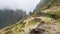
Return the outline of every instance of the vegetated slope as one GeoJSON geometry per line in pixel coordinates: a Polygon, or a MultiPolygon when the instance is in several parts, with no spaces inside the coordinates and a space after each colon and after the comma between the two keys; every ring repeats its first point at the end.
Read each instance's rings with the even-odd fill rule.
{"type": "MultiPolygon", "coordinates": [[[[1,34],[10,33],[10,34],[33,34],[37,32],[34,32],[36,29],[38,32],[41,32],[41,34],[57,34],[60,33],[60,19],[58,18],[55,19],[55,17],[54,17],[57,14],[58,17],[60,13],[58,14],[58,13],[55,13],[57,11],[58,12],[58,9],[60,9],[60,7],[56,9],[54,9],[54,7],[52,8],[52,9],[47,9],[47,10],[42,11],[44,13],[48,14],[47,16],[31,16],[26,19],[24,19],[22,21],[20,21],[17,23],[11,26],[5,28],[0,30],[0,32],[1,34]],[[52,10],[53,8],[54,10],[52,10]],[[52,13],[52,15],[50,15],[52,13]],[[52,15],[54,15],[53,17],[52,15]],[[53,12],[50,11],[53,11],[53,12]],[[56,10],[54,11],[54,10],[56,10]],[[47,11],[49,11],[47,12],[47,11]],[[45,12],[46,11],[46,12],[45,12]],[[49,12],[50,12],[50,13],[49,12]],[[43,33],[42,33],[43,32],[43,33]]],[[[57,6],[58,7],[58,6],[57,6]]],[[[60,10],[59,11],[60,11],[60,10]]]]}
{"type": "Polygon", "coordinates": [[[48,9],[56,6],[60,6],[60,0],[41,0],[40,4],[39,2],[34,11],[35,14],[40,14],[40,12],[46,9],[48,9]]]}
{"type": "Polygon", "coordinates": [[[33,17],[29,18],[23,21],[16,23],[18,24],[11,25],[13,26],[7,27],[5,28],[0,30],[1,33],[4,34],[10,31],[12,31],[12,34],[25,34],[29,34],[30,31],[38,26],[39,23],[40,25],[40,21],[47,20],[45,21],[50,20],[52,20],[50,18],[46,17],[33,17]],[[24,33],[22,33],[22,32],[23,32],[24,33]]]}
{"type": "MultiPolygon", "coordinates": [[[[49,4],[49,5],[54,6],[46,9],[46,8],[40,12],[41,9],[38,10],[38,11],[36,11],[36,13],[34,13],[35,15],[33,15],[25,19],[24,19],[18,22],[19,22],[11,26],[5,28],[0,30],[0,32],[1,34],[60,34],[60,10],[59,9],[60,9],[60,6],[56,6],[55,4],[52,3],[52,4],[49,4]],[[42,14],[44,15],[42,16],[42,14]],[[40,12],[40,13],[39,12],[40,12]],[[39,14],[38,13],[39,13],[39,14]],[[38,15],[38,16],[37,16],[38,15]]],[[[56,0],[57,3],[59,2],[59,0],[56,0]],[[58,2],[57,1],[58,1],[58,2]]],[[[49,1],[49,0],[47,2],[49,1]]],[[[46,1],[46,0],[45,0],[46,1]]],[[[55,1],[55,0],[54,1],[55,1]]],[[[59,4],[60,5],[60,4],[59,4]]],[[[43,6],[43,5],[42,5],[43,6]]],[[[48,7],[48,6],[47,6],[48,7]]],[[[44,8],[44,7],[43,8],[44,8]]]]}

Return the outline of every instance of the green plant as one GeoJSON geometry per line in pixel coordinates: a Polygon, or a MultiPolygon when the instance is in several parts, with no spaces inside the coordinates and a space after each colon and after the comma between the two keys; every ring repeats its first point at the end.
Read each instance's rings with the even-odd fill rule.
{"type": "Polygon", "coordinates": [[[57,15],[53,14],[48,14],[48,17],[55,19],[57,19],[57,15]]]}

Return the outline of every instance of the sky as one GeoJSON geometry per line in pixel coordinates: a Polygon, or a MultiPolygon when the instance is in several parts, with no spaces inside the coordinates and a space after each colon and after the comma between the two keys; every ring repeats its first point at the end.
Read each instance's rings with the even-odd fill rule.
{"type": "Polygon", "coordinates": [[[0,0],[0,9],[4,8],[17,9],[21,9],[27,12],[28,13],[30,12],[28,11],[33,11],[36,6],[40,1],[41,0],[0,0]]]}

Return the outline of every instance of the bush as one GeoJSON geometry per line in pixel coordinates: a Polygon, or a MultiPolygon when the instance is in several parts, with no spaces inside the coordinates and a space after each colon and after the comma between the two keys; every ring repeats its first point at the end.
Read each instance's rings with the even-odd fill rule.
{"type": "Polygon", "coordinates": [[[48,17],[55,19],[59,18],[58,17],[57,15],[53,14],[48,14],[48,17]]]}
{"type": "Polygon", "coordinates": [[[57,18],[57,15],[53,14],[48,14],[49,17],[55,19],[57,18]]]}

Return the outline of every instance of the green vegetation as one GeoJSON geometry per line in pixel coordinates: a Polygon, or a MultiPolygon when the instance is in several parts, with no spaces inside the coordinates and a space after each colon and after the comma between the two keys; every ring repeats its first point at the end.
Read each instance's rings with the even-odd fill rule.
{"type": "MultiPolygon", "coordinates": [[[[1,16],[1,19],[2,17],[5,17],[5,18],[3,18],[4,21],[3,22],[6,22],[10,24],[10,21],[7,22],[8,18],[10,19],[8,16],[8,15],[11,15],[11,20],[14,20],[14,23],[16,21],[17,23],[11,26],[10,26],[9,27],[1,31],[0,34],[10,33],[10,34],[20,34],[21,32],[24,32],[24,29],[27,29],[28,30],[27,27],[29,27],[30,25],[34,25],[41,22],[41,23],[45,23],[45,22],[49,24],[51,22],[51,18],[52,20],[55,19],[56,20],[56,24],[60,24],[60,20],[58,20],[60,18],[60,10],[58,10],[56,9],[54,12],[53,10],[49,11],[49,12],[44,13],[42,11],[46,10],[46,9],[52,8],[52,7],[57,7],[57,6],[60,6],[59,2],[60,3],[60,0],[41,0],[41,2],[36,6],[36,9],[34,10],[34,12],[30,12],[30,14],[28,16],[31,16],[32,15],[35,16],[35,17],[31,17],[31,18],[35,18],[29,21],[30,18],[24,19],[24,20],[20,20],[20,17],[21,17],[21,19],[23,19],[26,16],[25,12],[22,11],[22,10],[17,10],[17,12],[14,12],[14,10],[8,10],[8,11],[6,10],[5,11],[7,11],[7,12],[3,12],[0,10],[0,15],[3,15],[1,16]],[[36,18],[36,17],[40,17],[43,16],[42,19],[36,18]],[[19,16],[21,12],[21,16],[19,16]],[[8,11],[11,11],[11,12],[8,12],[8,11]],[[8,15],[6,13],[8,12],[8,15]],[[5,17],[7,15],[7,18],[5,17]],[[27,22],[24,22],[26,20],[27,22]],[[28,26],[25,26],[27,24],[28,26]],[[21,11],[20,13],[18,12],[21,11]],[[17,14],[16,16],[15,14],[17,14]],[[46,17],[46,19],[44,17],[46,17]],[[18,23],[17,21],[19,21],[18,23]],[[42,20],[43,22],[41,22],[42,20]],[[23,16],[23,15],[25,15],[23,16]],[[17,17],[19,17],[17,18],[17,17]],[[5,16],[4,15],[5,15],[5,16]],[[15,15],[15,16],[14,15],[15,15]],[[18,16],[17,15],[18,15],[18,16]],[[6,19],[7,19],[7,20],[6,19]],[[6,21],[5,21],[6,20],[6,21]],[[16,20],[17,20],[17,21],[16,20]],[[20,21],[19,20],[20,20],[20,21]],[[7,32],[6,32],[7,31],[7,32]]],[[[33,29],[29,28],[29,31],[31,31],[33,29]]],[[[2,26],[0,26],[1,28],[2,26]]],[[[2,22],[1,23],[3,24],[2,22]]],[[[47,10],[48,11],[48,10],[47,10]]],[[[12,23],[12,22],[11,22],[12,23]]],[[[6,24],[5,24],[6,25],[6,24]]]]}
{"type": "Polygon", "coordinates": [[[60,0],[41,0],[40,4],[39,2],[35,9],[33,13],[36,15],[37,13],[39,16],[40,12],[53,7],[60,6],[60,0]]]}
{"type": "Polygon", "coordinates": [[[30,26],[31,24],[35,24],[37,22],[34,20],[30,20],[32,21],[29,21],[30,26]]]}
{"type": "Polygon", "coordinates": [[[35,23],[40,22],[41,19],[37,18],[34,19],[29,21],[30,26],[32,24],[37,24],[35,23]]]}
{"type": "Polygon", "coordinates": [[[48,12],[48,16],[52,18],[56,19],[60,18],[60,10],[55,10],[57,11],[52,11],[48,12]]]}
{"type": "Polygon", "coordinates": [[[48,14],[48,17],[52,18],[57,19],[57,15],[53,14],[48,14]]]}

